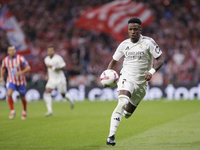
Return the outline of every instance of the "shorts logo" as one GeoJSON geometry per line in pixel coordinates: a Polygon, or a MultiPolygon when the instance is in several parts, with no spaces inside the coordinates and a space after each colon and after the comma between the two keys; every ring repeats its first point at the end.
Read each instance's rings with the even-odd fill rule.
{"type": "Polygon", "coordinates": [[[126,80],[127,79],[123,79],[122,83],[122,87],[123,89],[125,85],[124,84],[126,80]]]}

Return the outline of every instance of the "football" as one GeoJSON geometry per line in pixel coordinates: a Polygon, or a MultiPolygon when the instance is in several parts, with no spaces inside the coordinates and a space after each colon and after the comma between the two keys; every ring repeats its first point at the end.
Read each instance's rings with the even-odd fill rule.
{"type": "Polygon", "coordinates": [[[100,80],[103,86],[106,87],[112,87],[116,85],[118,81],[119,77],[119,76],[116,71],[110,69],[103,71],[103,72],[100,77],[100,80]]]}

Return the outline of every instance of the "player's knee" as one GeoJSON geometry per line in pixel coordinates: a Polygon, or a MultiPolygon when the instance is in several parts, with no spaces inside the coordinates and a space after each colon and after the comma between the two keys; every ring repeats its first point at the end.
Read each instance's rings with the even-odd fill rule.
{"type": "Polygon", "coordinates": [[[7,95],[9,99],[12,98],[12,94],[7,94],[7,95]]]}
{"type": "Polygon", "coordinates": [[[66,92],[64,96],[67,98],[69,97],[69,94],[67,93],[66,92]]]}
{"type": "Polygon", "coordinates": [[[51,96],[51,93],[45,93],[45,99],[48,98],[52,97],[51,96]]]}
{"type": "Polygon", "coordinates": [[[12,98],[12,93],[14,93],[10,90],[7,91],[7,96],[8,98],[12,98]]]}
{"type": "Polygon", "coordinates": [[[20,95],[21,102],[22,101],[26,101],[25,95],[20,95]]]}
{"type": "Polygon", "coordinates": [[[130,113],[125,110],[123,112],[123,116],[127,119],[133,114],[131,113],[130,113]]]}

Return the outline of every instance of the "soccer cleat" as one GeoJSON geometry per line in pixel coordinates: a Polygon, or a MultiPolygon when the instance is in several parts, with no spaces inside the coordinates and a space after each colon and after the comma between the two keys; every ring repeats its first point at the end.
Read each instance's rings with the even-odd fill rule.
{"type": "Polygon", "coordinates": [[[46,117],[51,116],[54,114],[51,112],[47,112],[45,115],[46,117]]]}
{"type": "Polygon", "coordinates": [[[70,106],[72,110],[74,107],[74,101],[71,96],[67,93],[66,92],[65,97],[70,103],[70,106]]]}
{"type": "Polygon", "coordinates": [[[11,111],[9,117],[9,119],[14,119],[15,115],[16,115],[15,112],[16,111],[11,111]]]}
{"type": "Polygon", "coordinates": [[[74,108],[74,104],[73,100],[71,101],[70,99],[70,106],[72,110],[74,108]]]}
{"type": "Polygon", "coordinates": [[[21,118],[22,120],[26,120],[27,116],[27,112],[25,111],[23,111],[22,114],[21,118]]]}
{"type": "Polygon", "coordinates": [[[107,145],[111,145],[114,146],[116,144],[115,139],[115,135],[113,135],[109,137],[108,138],[106,142],[107,145]]]}

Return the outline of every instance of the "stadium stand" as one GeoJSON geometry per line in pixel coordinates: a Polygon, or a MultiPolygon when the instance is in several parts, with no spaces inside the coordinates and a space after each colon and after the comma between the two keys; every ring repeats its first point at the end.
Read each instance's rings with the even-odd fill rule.
{"type": "MultiPolygon", "coordinates": [[[[112,0],[86,0],[82,1],[76,0],[33,0],[23,0],[17,1],[18,0],[7,3],[10,10],[17,19],[25,33],[28,45],[35,57],[34,61],[30,63],[32,70],[28,75],[29,81],[36,81],[44,79],[45,69],[43,61],[46,54],[46,47],[50,45],[54,45],[57,47],[57,51],[65,60],[67,64],[66,73],[68,76],[81,75],[94,75],[98,78],[102,71],[106,69],[109,62],[119,42],[118,42],[110,36],[96,31],[82,29],[80,28],[74,27],[76,20],[87,10],[104,4],[112,0]]],[[[199,28],[200,24],[200,1],[196,0],[178,0],[174,1],[162,0],[149,1],[145,0],[138,0],[136,1],[145,3],[154,13],[155,17],[155,21],[142,31],[143,34],[152,37],[158,44],[162,50],[165,61],[165,65],[157,75],[152,79],[151,84],[158,85],[171,83],[176,84],[194,84],[200,82],[200,32],[199,28]]],[[[4,30],[0,30],[0,61],[6,54],[6,50],[8,43],[4,30]]],[[[116,70],[119,71],[122,66],[118,65],[116,70]]]]}

